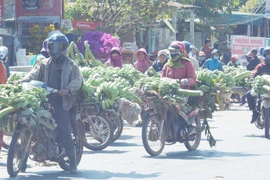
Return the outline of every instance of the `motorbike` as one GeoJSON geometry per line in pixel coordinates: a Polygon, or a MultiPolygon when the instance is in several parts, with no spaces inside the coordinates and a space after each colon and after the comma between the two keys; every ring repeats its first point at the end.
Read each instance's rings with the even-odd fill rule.
{"type": "Polygon", "coordinates": [[[257,107],[256,105],[257,110],[259,113],[259,115],[256,122],[255,121],[255,126],[259,129],[264,129],[265,137],[265,138],[269,139],[269,134],[270,122],[270,99],[269,95],[265,94],[265,95],[262,94],[257,97],[257,107]]]}
{"type": "MultiPolygon", "coordinates": [[[[155,97],[157,96],[146,96],[142,95],[141,98],[143,101],[144,110],[141,115],[143,120],[142,133],[142,139],[144,147],[148,154],[152,156],[156,156],[160,154],[166,145],[172,145],[178,142],[184,143],[185,147],[190,151],[196,150],[200,144],[201,138],[201,125],[199,115],[200,108],[196,107],[190,109],[188,113],[185,113],[183,109],[172,104],[167,102],[168,101],[155,97]],[[191,125],[196,129],[196,133],[192,133],[191,135],[188,135],[188,130],[191,125]],[[162,107],[159,109],[163,109],[162,112],[157,112],[157,104],[161,103],[157,101],[162,101],[162,107]]],[[[187,103],[189,98],[187,96],[186,103],[187,103]]],[[[137,96],[140,96],[140,93],[137,93],[137,96]]]]}
{"type": "Polygon", "coordinates": [[[101,150],[105,148],[109,145],[110,145],[113,139],[113,132],[114,134],[113,126],[112,122],[108,119],[109,118],[99,111],[98,105],[97,105],[93,103],[84,102],[80,102],[75,104],[71,111],[73,112],[73,117],[78,121],[82,122],[83,124],[82,133],[84,134],[83,141],[83,145],[88,149],[96,151],[101,150]]]}
{"type": "MultiPolygon", "coordinates": [[[[13,112],[8,115],[8,118],[12,118],[15,119],[15,123],[16,125],[8,151],[7,162],[7,169],[8,173],[11,177],[15,177],[20,172],[26,172],[26,163],[28,158],[34,161],[39,162],[51,161],[52,162],[57,162],[63,170],[68,171],[70,168],[69,160],[66,154],[66,152],[61,142],[59,142],[57,133],[55,120],[51,117],[54,110],[50,104],[45,101],[41,103],[41,108],[35,111],[31,109],[20,109],[17,111],[13,112]]],[[[82,143],[83,135],[81,129],[82,126],[80,122],[73,118],[71,120],[70,127],[74,144],[77,160],[77,164],[79,164],[82,157],[83,151],[83,141],[82,143]]],[[[58,93],[52,89],[46,86],[46,84],[38,81],[32,81],[25,85],[27,88],[36,87],[41,87],[47,90],[47,94],[58,93]]]]}

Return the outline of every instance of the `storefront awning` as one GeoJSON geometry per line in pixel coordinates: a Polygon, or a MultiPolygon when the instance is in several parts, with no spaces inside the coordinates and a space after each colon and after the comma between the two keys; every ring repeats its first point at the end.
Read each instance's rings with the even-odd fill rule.
{"type": "Polygon", "coordinates": [[[169,21],[168,19],[163,19],[162,21],[167,25],[172,32],[177,33],[178,33],[178,32],[169,21]]]}

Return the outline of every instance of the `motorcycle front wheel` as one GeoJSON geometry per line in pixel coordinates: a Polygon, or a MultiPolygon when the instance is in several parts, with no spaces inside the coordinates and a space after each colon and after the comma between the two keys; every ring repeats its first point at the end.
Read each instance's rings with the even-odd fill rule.
{"type": "Polygon", "coordinates": [[[86,120],[84,124],[85,126],[85,135],[84,146],[89,149],[92,150],[96,151],[104,149],[109,145],[111,144],[113,137],[113,126],[111,121],[105,116],[100,114],[101,115],[88,115],[88,117],[87,122],[86,120]]]}
{"type": "Polygon", "coordinates": [[[11,177],[15,177],[22,169],[24,167],[27,160],[29,151],[31,146],[32,134],[28,129],[18,124],[12,138],[10,146],[8,150],[7,163],[7,169],[8,173],[11,177]]]}
{"type": "Polygon", "coordinates": [[[157,115],[153,115],[151,116],[143,122],[142,131],[142,139],[144,147],[148,154],[149,154],[152,156],[156,156],[160,154],[163,150],[165,145],[166,137],[165,126],[163,125],[162,127],[162,124],[157,115]]]}
{"type": "Polygon", "coordinates": [[[192,125],[196,127],[197,131],[198,129],[199,131],[195,136],[194,140],[193,141],[189,141],[184,143],[186,148],[190,151],[193,151],[197,149],[200,143],[201,139],[201,124],[200,119],[197,114],[195,121],[192,125]]]}

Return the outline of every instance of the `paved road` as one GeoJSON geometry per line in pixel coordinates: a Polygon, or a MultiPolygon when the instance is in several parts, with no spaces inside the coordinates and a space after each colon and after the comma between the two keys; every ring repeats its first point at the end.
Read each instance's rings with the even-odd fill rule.
{"type": "MultiPolygon", "coordinates": [[[[58,166],[43,167],[39,166],[34,162],[30,162],[27,172],[19,174],[19,179],[79,179],[108,179],[113,180],[136,179],[162,179],[169,180],[173,179],[190,180],[218,180],[222,179],[229,180],[268,180],[270,176],[269,166],[270,156],[270,141],[262,137],[264,132],[249,124],[251,115],[247,108],[234,106],[230,111],[215,112],[213,120],[209,121],[212,128],[212,133],[217,141],[217,146],[211,149],[204,135],[198,150],[189,153],[185,148],[183,144],[177,144],[170,146],[166,146],[162,154],[157,157],[150,157],[144,149],[141,139],[141,128],[137,127],[125,127],[123,134],[121,138],[103,151],[95,152],[85,149],[82,161],[79,166],[80,172],[78,175],[74,176],[62,171],[58,166]]],[[[6,151],[3,150],[0,161],[0,179],[9,179],[6,169],[6,151]]]]}

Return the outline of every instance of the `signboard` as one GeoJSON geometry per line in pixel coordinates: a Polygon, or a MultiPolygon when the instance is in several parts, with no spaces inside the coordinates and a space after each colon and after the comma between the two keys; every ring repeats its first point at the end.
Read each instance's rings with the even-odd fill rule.
{"type": "Polygon", "coordinates": [[[61,22],[62,25],[67,28],[73,28],[73,26],[71,20],[66,19],[62,19],[61,22]]]}
{"type": "Polygon", "coordinates": [[[0,27],[4,24],[2,24],[4,20],[4,1],[2,0],[0,0],[0,27]]]}
{"type": "Polygon", "coordinates": [[[62,16],[62,6],[63,0],[16,0],[16,16],[18,20],[33,21],[60,21],[60,20],[62,16]]]}
{"type": "Polygon", "coordinates": [[[232,50],[232,54],[235,55],[239,55],[239,59],[240,63],[244,64],[247,63],[247,59],[245,58],[245,54],[247,54],[251,49],[255,49],[259,50],[260,47],[265,47],[266,43],[266,38],[262,37],[257,37],[239,36],[232,36],[232,42],[231,40],[232,50]]]}
{"type": "Polygon", "coordinates": [[[96,30],[101,23],[99,22],[92,22],[84,21],[72,20],[73,29],[74,28],[85,30],[96,30]]]}
{"type": "Polygon", "coordinates": [[[270,16],[270,0],[266,0],[265,13],[266,16],[270,16]]]}

